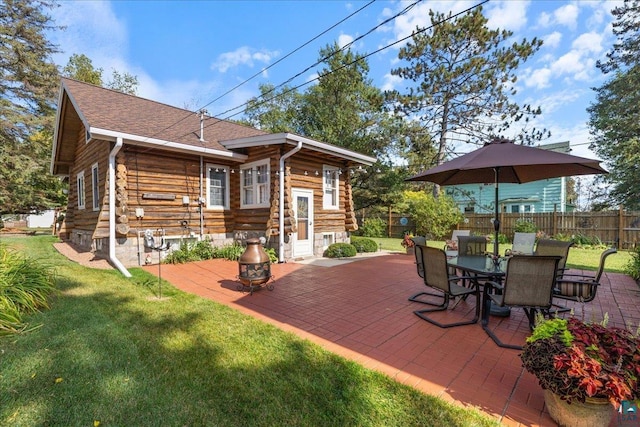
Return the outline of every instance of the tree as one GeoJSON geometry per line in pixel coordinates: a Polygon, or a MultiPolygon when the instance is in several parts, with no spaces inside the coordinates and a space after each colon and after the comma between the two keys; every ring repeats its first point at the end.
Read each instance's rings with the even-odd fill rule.
{"type": "Polygon", "coordinates": [[[380,129],[388,123],[384,108],[384,96],[368,77],[369,67],[363,56],[350,50],[343,50],[335,43],[320,50],[319,55],[327,67],[319,72],[318,84],[310,88],[305,94],[300,117],[305,134],[310,137],[368,155],[377,155],[383,153],[388,142],[381,137],[380,129]]]}
{"type": "Polygon", "coordinates": [[[412,82],[404,95],[394,91],[388,95],[397,112],[420,121],[435,143],[437,150],[434,164],[440,164],[444,161],[451,142],[480,143],[504,133],[518,122],[522,122],[522,127],[516,139],[525,142],[540,139],[549,133],[544,130],[528,129],[530,119],[541,113],[540,108],[527,105],[519,106],[508,98],[515,95],[516,68],[538,50],[543,42],[537,39],[506,45],[513,33],[505,30],[491,30],[486,27],[487,22],[480,7],[467,14],[455,19],[438,12],[430,11],[431,33],[417,27],[411,41],[398,52],[400,60],[407,61],[408,65],[392,70],[391,74],[412,82]]]}
{"type": "Polygon", "coordinates": [[[605,200],[611,204],[621,204],[630,209],[640,209],[640,172],[637,166],[640,162],[640,63],[638,59],[638,51],[640,44],[640,6],[638,1],[626,0],[623,6],[615,8],[612,12],[616,19],[613,25],[614,33],[619,39],[607,55],[608,60],[597,64],[604,74],[612,73],[612,77],[601,86],[595,89],[596,99],[588,108],[591,139],[590,148],[601,158],[607,162],[609,174],[599,178],[609,184],[605,187],[608,191],[605,200]]]}
{"type": "Polygon", "coordinates": [[[463,219],[463,216],[452,198],[445,195],[440,195],[437,199],[431,194],[420,191],[405,191],[403,194],[403,200],[399,207],[413,217],[416,227],[416,231],[418,235],[429,235],[436,239],[441,239],[450,233],[451,229],[463,219]]]}
{"type": "Polygon", "coordinates": [[[4,0],[0,5],[0,182],[0,214],[37,213],[57,205],[62,197],[62,182],[48,173],[52,140],[56,91],[58,83],[58,69],[50,59],[58,49],[45,38],[45,31],[56,29],[46,11],[54,6],[53,2],[42,0],[4,0]]]}
{"type": "Polygon", "coordinates": [[[83,54],[73,54],[70,58],[66,66],[63,68],[62,75],[70,78],[99,86],[103,86],[117,91],[133,95],[136,95],[138,83],[137,77],[126,72],[122,73],[116,70],[112,70],[112,79],[108,82],[103,84],[103,69],[94,67],[91,59],[83,54]]]}
{"type": "Polygon", "coordinates": [[[259,85],[260,95],[249,100],[245,109],[245,118],[244,122],[249,125],[272,133],[289,132],[299,134],[302,132],[299,123],[299,114],[302,97],[295,89],[285,85],[279,91],[271,84],[263,84],[259,85]]]}
{"type": "Polygon", "coordinates": [[[83,54],[72,54],[66,66],[63,68],[62,75],[71,78],[87,83],[93,84],[98,86],[102,86],[102,68],[95,69],[90,58],[83,54]]]}

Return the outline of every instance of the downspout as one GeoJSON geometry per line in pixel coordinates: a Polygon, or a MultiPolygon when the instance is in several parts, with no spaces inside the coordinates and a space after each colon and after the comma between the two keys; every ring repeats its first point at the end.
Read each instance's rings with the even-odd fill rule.
{"type": "Polygon", "coordinates": [[[200,188],[198,203],[199,205],[199,224],[200,228],[199,232],[200,236],[199,241],[203,240],[204,234],[204,221],[203,214],[204,216],[203,210],[205,202],[203,202],[204,198],[203,188],[204,182],[204,176],[205,170],[204,172],[203,156],[200,156],[200,188]]]}
{"type": "Polygon", "coordinates": [[[279,162],[279,232],[279,248],[278,252],[279,256],[279,264],[284,262],[284,188],[285,173],[284,168],[285,160],[302,149],[302,141],[300,140],[295,148],[281,156],[279,162]]]}
{"type": "Polygon", "coordinates": [[[115,243],[116,245],[115,232],[115,180],[116,156],[123,146],[123,140],[121,136],[116,139],[116,143],[109,155],[109,261],[127,278],[133,277],[116,256],[115,251],[115,243]]]}

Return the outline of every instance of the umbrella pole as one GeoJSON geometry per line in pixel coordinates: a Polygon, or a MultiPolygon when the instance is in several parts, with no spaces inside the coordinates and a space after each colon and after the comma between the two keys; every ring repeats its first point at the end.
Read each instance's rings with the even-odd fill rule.
{"type": "Polygon", "coordinates": [[[497,257],[498,256],[499,248],[498,237],[500,228],[499,211],[499,190],[498,186],[499,180],[499,167],[494,167],[495,179],[495,206],[494,229],[494,248],[493,255],[497,257]]]}

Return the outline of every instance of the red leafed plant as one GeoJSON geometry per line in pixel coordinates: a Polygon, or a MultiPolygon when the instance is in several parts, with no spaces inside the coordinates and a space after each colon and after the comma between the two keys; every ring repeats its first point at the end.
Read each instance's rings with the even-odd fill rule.
{"type": "Polygon", "coordinates": [[[569,402],[576,401],[584,402],[587,397],[605,398],[617,406],[624,400],[636,400],[640,398],[640,337],[626,329],[605,326],[601,324],[586,323],[576,318],[562,319],[555,318],[541,321],[527,341],[520,356],[526,369],[537,377],[542,388],[552,391],[562,399],[569,402]]]}

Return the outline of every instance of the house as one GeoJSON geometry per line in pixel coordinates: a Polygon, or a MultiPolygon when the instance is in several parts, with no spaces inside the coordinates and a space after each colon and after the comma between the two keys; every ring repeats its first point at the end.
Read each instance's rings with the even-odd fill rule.
{"type": "Polygon", "coordinates": [[[108,259],[127,276],[126,267],[148,263],[159,240],[166,241],[175,246],[185,239],[197,240],[206,239],[219,246],[253,237],[265,237],[267,246],[275,248],[281,262],[288,259],[318,255],[331,243],[349,241],[350,232],[357,229],[350,179],[356,168],[373,164],[375,158],[329,144],[288,133],[273,134],[225,120],[207,116],[204,111],[197,113],[63,77],[61,82],[51,163],[51,173],[69,178],[69,198],[61,236],[80,247],[108,259]],[[145,245],[145,235],[157,243],[145,245]]]}
{"type": "MultiPolygon", "coordinates": [[[[502,183],[499,187],[499,202],[501,211],[507,213],[522,213],[520,214],[551,212],[568,212],[573,210],[574,206],[567,198],[567,176],[520,184],[502,183]]],[[[443,187],[445,192],[453,198],[462,213],[495,213],[495,185],[491,183],[482,183],[480,184],[466,184],[443,187]]],[[[543,145],[537,147],[564,153],[570,153],[569,141],[543,145]]]]}

